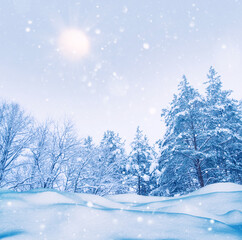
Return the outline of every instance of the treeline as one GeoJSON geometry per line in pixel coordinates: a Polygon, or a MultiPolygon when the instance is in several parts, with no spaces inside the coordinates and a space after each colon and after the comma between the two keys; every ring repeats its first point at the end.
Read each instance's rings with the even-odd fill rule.
{"type": "Polygon", "coordinates": [[[76,134],[73,124],[69,120],[62,123],[49,121],[39,124],[21,108],[18,104],[2,102],[0,106],[0,188],[6,188],[21,191],[42,188],[73,192],[97,194],[102,196],[108,194],[136,193],[142,195],[154,195],[171,196],[188,193],[211,183],[226,182],[242,183],[242,108],[240,103],[230,97],[231,91],[222,90],[222,84],[219,76],[211,66],[207,76],[205,97],[192,87],[184,76],[178,87],[178,94],[174,95],[172,102],[167,108],[162,110],[161,116],[166,123],[166,134],[153,147],[138,126],[129,154],[125,150],[125,142],[120,138],[119,134],[112,131],[106,131],[99,144],[95,144],[90,136],[81,140],[76,134]]]}

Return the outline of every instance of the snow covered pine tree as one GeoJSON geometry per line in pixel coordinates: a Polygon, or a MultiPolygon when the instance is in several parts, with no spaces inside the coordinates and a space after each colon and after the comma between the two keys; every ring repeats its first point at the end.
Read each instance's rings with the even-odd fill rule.
{"type": "Polygon", "coordinates": [[[149,145],[147,137],[142,132],[138,126],[134,140],[131,144],[132,149],[129,156],[129,161],[128,170],[131,175],[133,179],[132,184],[132,188],[136,190],[137,194],[142,195],[148,195],[153,188],[152,180],[150,169],[151,165],[154,160],[155,153],[154,152],[153,148],[149,145]]]}

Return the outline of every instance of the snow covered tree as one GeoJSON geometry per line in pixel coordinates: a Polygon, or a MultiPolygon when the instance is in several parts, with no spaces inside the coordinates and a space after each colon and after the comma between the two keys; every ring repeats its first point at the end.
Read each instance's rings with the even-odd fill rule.
{"type": "Polygon", "coordinates": [[[69,168],[65,189],[67,191],[79,192],[84,193],[92,193],[96,190],[95,185],[97,166],[98,154],[98,150],[94,143],[93,142],[92,138],[89,136],[83,140],[79,150],[78,157],[75,162],[73,168],[69,168]]]}
{"type": "Polygon", "coordinates": [[[93,193],[98,195],[115,194],[119,194],[127,192],[126,175],[125,169],[126,163],[126,159],[124,147],[124,143],[117,133],[110,131],[106,131],[100,144],[98,151],[99,151],[95,169],[94,168],[95,173],[94,186],[95,188],[93,193]]]}
{"type": "Polygon", "coordinates": [[[206,92],[206,99],[202,98],[198,92],[190,86],[185,76],[179,86],[179,91],[178,95],[174,95],[174,97],[170,107],[163,110],[162,117],[164,117],[167,128],[164,139],[160,141],[161,153],[159,164],[159,169],[161,173],[160,182],[160,187],[153,192],[153,194],[172,195],[179,193],[186,193],[211,183],[226,181],[241,183],[242,173],[241,168],[242,130],[241,109],[239,103],[229,97],[231,92],[222,90],[222,84],[220,78],[212,67],[209,70],[206,92]]]}
{"type": "Polygon", "coordinates": [[[22,110],[18,104],[12,103],[1,103],[0,108],[0,187],[7,186],[13,186],[23,181],[23,180],[19,171],[21,171],[21,167],[26,163],[24,159],[23,154],[27,149],[30,143],[32,135],[32,130],[31,132],[32,124],[32,119],[22,110]]]}
{"type": "Polygon", "coordinates": [[[49,154],[48,168],[45,170],[46,175],[44,184],[43,188],[56,188],[62,190],[64,183],[66,180],[66,171],[67,171],[75,166],[73,164],[78,156],[78,150],[80,146],[80,143],[76,135],[74,130],[73,125],[70,121],[66,121],[61,125],[55,125],[50,137],[49,154]]]}
{"type": "MultiPolygon", "coordinates": [[[[153,148],[149,145],[147,137],[143,133],[138,126],[134,140],[131,144],[132,149],[129,156],[129,161],[128,170],[131,175],[133,178],[132,185],[133,189],[135,189],[137,194],[142,195],[148,195],[154,186],[152,181],[150,169],[152,161],[153,162],[155,154],[153,148]]],[[[153,173],[153,168],[152,171],[153,173]]]]}
{"type": "Polygon", "coordinates": [[[29,175],[31,176],[29,181],[30,189],[37,188],[45,188],[63,190],[65,189],[65,185],[68,180],[69,174],[75,166],[74,165],[78,157],[78,153],[80,145],[80,143],[75,134],[72,123],[70,121],[66,121],[62,124],[58,124],[47,122],[45,124],[38,126],[35,132],[35,137],[33,143],[30,148],[29,160],[32,166],[29,175]]]}
{"type": "Polygon", "coordinates": [[[206,90],[206,98],[205,117],[206,125],[205,125],[207,134],[210,138],[207,145],[207,165],[208,169],[206,170],[208,183],[213,183],[223,181],[230,181],[240,183],[242,182],[242,118],[241,109],[238,102],[230,97],[231,91],[222,90],[222,83],[219,76],[213,67],[211,67],[208,76],[208,80],[204,83],[207,85],[206,90]]]}
{"type": "Polygon", "coordinates": [[[174,95],[174,97],[169,108],[163,109],[162,117],[164,118],[167,129],[164,138],[160,143],[161,151],[161,157],[159,162],[161,174],[160,181],[160,187],[157,189],[156,194],[161,195],[173,195],[179,193],[185,193],[204,186],[204,176],[203,167],[205,156],[203,150],[203,148],[207,140],[203,130],[204,120],[203,112],[204,102],[198,91],[191,87],[185,76],[179,85],[179,91],[178,95],[174,95]]]}
{"type": "Polygon", "coordinates": [[[29,186],[29,189],[43,188],[44,187],[45,177],[45,166],[47,163],[45,162],[49,160],[49,153],[48,149],[50,144],[50,122],[45,122],[44,124],[40,124],[40,125],[36,127],[32,143],[30,147],[30,153],[28,157],[28,161],[30,162],[29,177],[30,177],[28,182],[29,186]]]}

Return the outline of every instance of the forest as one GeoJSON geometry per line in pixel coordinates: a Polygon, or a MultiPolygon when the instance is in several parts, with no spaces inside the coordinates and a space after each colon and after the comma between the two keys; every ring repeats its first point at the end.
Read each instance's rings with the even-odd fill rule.
{"type": "Polygon", "coordinates": [[[175,196],[188,193],[213,183],[226,182],[242,184],[242,101],[231,98],[231,90],[223,90],[221,78],[212,66],[204,83],[206,87],[205,95],[200,93],[190,85],[185,75],[178,86],[178,92],[174,95],[170,105],[161,111],[161,120],[165,122],[166,130],[164,136],[152,146],[142,129],[138,127],[131,146],[131,150],[127,152],[124,141],[115,131],[107,130],[99,144],[95,144],[90,135],[83,139],[77,136],[74,124],[70,121],[57,122],[49,120],[42,123],[38,122],[16,103],[1,100],[0,111],[0,188],[10,189],[16,191],[26,191],[34,189],[54,189],[67,192],[88,193],[102,196],[115,194],[134,193],[141,195],[168,196],[175,196]]]}

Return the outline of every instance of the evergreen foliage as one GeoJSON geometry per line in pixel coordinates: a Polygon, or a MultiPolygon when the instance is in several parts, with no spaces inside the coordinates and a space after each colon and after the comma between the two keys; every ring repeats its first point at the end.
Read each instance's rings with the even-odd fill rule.
{"type": "Polygon", "coordinates": [[[154,150],[149,145],[147,137],[143,133],[140,129],[138,126],[134,140],[131,144],[132,149],[130,153],[129,158],[130,161],[128,167],[129,172],[131,175],[133,179],[133,184],[132,188],[136,190],[137,194],[142,195],[148,195],[154,186],[153,187],[150,171],[151,164],[154,159],[154,150]]]}
{"type": "Polygon", "coordinates": [[[168,195],[183,194],[212,183],[227,181],[241,183],[242,170],[241,165],[242,158],[241,151],[242,147],[241,143],[242,137],[241,110],[238,102],[230,98],[231,91],[226,91],[222,90],[222,84],[220,78],[211,66],[208,76],[208,81],[204,82],[207,86],[206,95],[204,98],[193,88],[189,84],[185,76],[178,87],[179,93],[173,99],[169,108],[164,109],[162,115],[165,121],[167,129],[164,137],[160,142],[161,153],[159,161],[159,168],[162,173],[159,180],[160,186],[152,194],[159,195],[168,195]]]}

